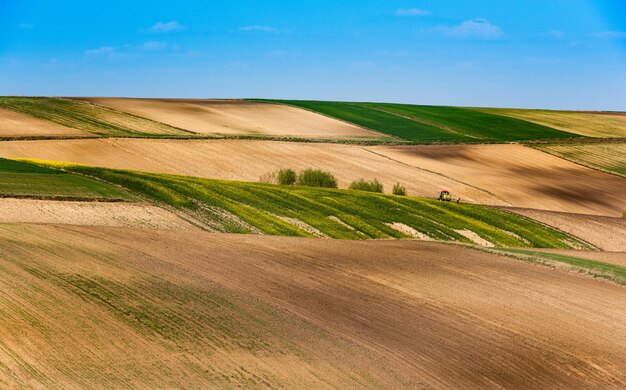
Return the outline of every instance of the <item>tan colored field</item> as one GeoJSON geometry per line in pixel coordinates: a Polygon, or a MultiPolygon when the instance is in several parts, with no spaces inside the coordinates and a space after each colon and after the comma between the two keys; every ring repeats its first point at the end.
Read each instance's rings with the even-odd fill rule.
{"type": "Polygon", "coordinates": [[[138,228],[159,229],[193,230],[194,226],[184,221],[176,215],[165,210],[151,205],[135,203],[115,202],[52,201],[48,200],[0,198],[0,223],[26,223],[61,224],[99,226],[134,227],[138,228]]]}
{"type": "Polygon", "coordinates": [[[92,98],[79,98],[86,101],[154,120],[179,128],[202,134],[233,134],[332,139],[337,138],[381,138],[381,134],[302,109],[283,105],[232,100],[167,99],[92,98]]]}
{"type": "Polygon", "coordinates": [[[626,218],[599,216],[557,212],[541,210],[514,208],[505,208],[509,210],[528,217],[571,234],[594,245],[600,249],[608,251],[617,251],[626,252],[626,218]]]}
{"type": "Polygon", "coordinates": [[[439,146],[375,146],[368,149],[403,163],[443,174],[455,180],[471,184],[496,196],[505,203],[519,207],[611,216],[621,216],[626,208],[626,180],[617,176],[590,169],[537,150],[519,145],[509,144],[505,145],[461,145],[439,146]]]}
{"type": "Polygon", "coordinates": [[[563,144],[535,145],[536,148],[586,166],[626,176],[626,143],[608,143],[606,144],[563,144]]]}
{"type": "Polygon", "coordinates": [[[626,113],[585,112],[565,111],[535,110],[515,109],[479,109],[479,110],[494,114],[503,115],[525,120],[558,129],[585,136],[596,137],[626,137],[626,113]]]}
{"type": "Polygon", "coordinates": [[[87,165],[223,179],[247,181],[258,181],[261,175],[286,167],[299,170],[311,167],[329,170],[337,176],[340,187],[346,188],[354,180],[361,178],[371,179],[378,178],[384,185],[389,193],[394,183],[399,182],[405,185],[410,195],[432,197],[443,187],[462,195],[465,200],[488,204],[508,204],[488,193],[438,174],[426,171],[394,161],[371,152],[369,148],[354,145],[235,140],[150,140],[128,139],[91,139],[87,140],[47,141],[13,141],[0,143],[0,156],[8,158],[33,158],[81,163],[87,165]]]}
{"type": "Polygon", "coordinates": [[[67,127],[51,122],[39,119],[7,109],[0,108],[0,137],[64,137],[90,136],[93,134],[76,129],[67,127]]]}
{"type": "Polygon", "coordinates": [[[0,305],[0,382],[3,387],[158,387],[335,388],[624,388],[626,382],[626,288],[459,246],[418,242],[356,242],[110,228],[0,224],[0,287],[4,293],[0,305]]]}

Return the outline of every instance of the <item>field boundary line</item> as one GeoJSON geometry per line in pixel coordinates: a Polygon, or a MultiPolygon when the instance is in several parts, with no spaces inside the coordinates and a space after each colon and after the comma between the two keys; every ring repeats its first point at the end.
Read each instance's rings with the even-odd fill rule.
{"type": "Polygon", "coordinates": [[[540,146],[535,146],[523,145],[539,151],[556,157],[576,164],[583,167],[601,172],[614,175],[619,177],[626,178],[626,175],[599,167],[588,164],[586,164],[583,162],[572,159],[547,150],[543,150],[540,146]]]}
{"type": "Polygon", "coordinates": [[[439,172],[433,171],[410,164],[400,161],[381,153],[371,150],[367,148],[363,147],[363,150],[376,155],[397,163],[426,172],[434,174],[445,178],[464,185],[478,190],[488,194],[508,205],[513,206],[510,202],[508,202],[496,195],[490,191],[481,188],[471,184],[467,183],[461,181],[448,176],[439,172]]]}
{"type": "Polygon", "coordinates": [[[431,126],[460,135],[468,137],[479,140],[486,139],[481,137],[480,137],[463,133],[455,129],[445,126],[424,120],[420,118],[414,116],[396,113],[396,112],[385,110],[379,107],[375,107],[359,103],[351,104],[352,105],[359,107],[371,109],[389,114],[391,115],[400,117],[416,122],[431,126]]]}

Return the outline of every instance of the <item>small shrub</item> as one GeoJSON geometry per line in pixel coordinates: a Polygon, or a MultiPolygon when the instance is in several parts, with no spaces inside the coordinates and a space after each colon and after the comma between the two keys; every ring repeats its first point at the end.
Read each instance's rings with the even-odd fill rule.
{"type": "Polygon", "coordinates": [[[269,172],[261,175],[259,179],[259,182],[269,184],[278,184],[277,172],[269,172]]]}
{"type": "Polygon", "coordinates": [[[352,182],[349,188],[353,190],[358,190],[363,191],[383,193],[383,185],[376,178],[372,181],[367,181],[363,179],[359,179],[359,180],[352,182]]]}
{"type": "Polygon", "coordinates": [[[333,188],[337,188],[337,182],[335,177],[330,173],[325,171],[319,170],[315,170],[310,168],[303,171],[298,175],[297,182],[298,185],[320,187],[333,188]]]}
{"type": "Polygon", "coordinates": [[[406,188],[402,185],[399,183],[395,183],[397,184],[394,184],[392,192],[394,195],[405,196],[406,196],[406,188]]]}
{"type": "Polygon", "coordinates": [[[277,172],[277,178],[278,184],[287,185],[291,185],[295,184],[297,177],[296,178],[296,173],[293,169],[287,168],[286,169],[282,169],[277,172]]]}

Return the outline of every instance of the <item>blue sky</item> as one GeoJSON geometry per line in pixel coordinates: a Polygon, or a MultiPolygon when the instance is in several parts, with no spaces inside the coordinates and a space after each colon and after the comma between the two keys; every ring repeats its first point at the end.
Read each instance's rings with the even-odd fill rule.
{"type": "Polygon", "coordinates": [[[526,0],[298,1],[276,0],[254,1],[126,1],[0,0],[0,95],[20,95],[188,97],[252,97],[405,102],[421,104],[611,110],[626,111],[626,0],[526,0]]]}

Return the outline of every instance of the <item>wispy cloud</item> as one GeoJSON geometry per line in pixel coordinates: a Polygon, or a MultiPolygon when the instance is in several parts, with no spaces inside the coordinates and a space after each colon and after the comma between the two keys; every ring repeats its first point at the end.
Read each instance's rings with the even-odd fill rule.
{"type": "Polygon", "coordinates": [[[416,8],[410,8],[406,9],[399,9],[395,12],[396,16],[427,16],[431,14],[431,12],[427,10],[416,8]]]}
{"type": "Polygon", "coordinates": [[[147,41],[142,44],[141,47],[144,50],[152,51],[165,49],[169,47],[169,45],[167,42],[159,41],[147,41]]]}
{"type": "Polygon", "coordinates": [[[117,52],[114,47],[105,46],[101,47],[84,51],[85,55],[93,57],[102,56],[112,56],[118,53],[117,52]]]}
{"type": "Polygon", "coordinates": [[[604,31],[595,34],[597,37],[607,39],[626,39],[626,31],[604,31]]]}
{"type": "Polygon", "coordinates": [[[271,26],[263,25],[253,25],[251,26],[247,26],[241,27],[238,29],[239,31],[250,32],[257,32],[274,33],[278,33],[279,31],[278,29],[271,26]]]}
{"type": "Polygon", "coordinates": [[[558,30],[552,30],[548,32],[547,35],[555,39],[563,39],[568,35],[562,31],[558,30]]]}
{"type": "Polygon", "coordinates": [[[504,37],[504,34],[501,28],[496,25],[492,24],[485,19],[478,18],[465,21],[458,25],[452,26],[435,26],[430,31],[451,37],[460,38],[498,39],[504,37]]]}
{"type": "Polygon", "coordinates": [[[151,27],[147,30],[148,32],[157,33],[166,33],[174,31],[176,31],[184,29],[184,26],[179,23],[176,21],[171,21],[169,22],[164,23],[162,22],[158,22],[151,27]]]}
{"type": "Polygon", "coordinates": [[[27,30],[35,29],[33,28],[36,27],[32,24],[28,23],[21,23],[16,26],[20,29],[27,30]]]}

